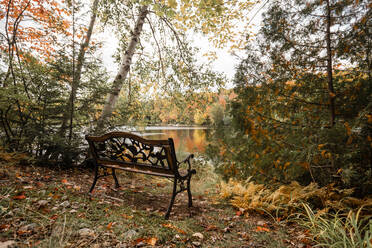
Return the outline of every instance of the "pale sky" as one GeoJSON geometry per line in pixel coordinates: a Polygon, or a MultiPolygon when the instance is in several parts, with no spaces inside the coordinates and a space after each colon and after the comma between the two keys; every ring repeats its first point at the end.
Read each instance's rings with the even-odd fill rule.
{"type": "MultiPolygon", "coordinates": [[[[196,34],[196,38],[194,38],[194,45],[201,49],[199,58],[202,62],[208,61],[201,55],[209,51],[215,51],[217,55],[217,59],[212,63],[212,69],[218,72],[224,73],[230,81],[233,79],[235,72],[235,68],[239,62],[239,59],[228,52],[228,48],[223,49],[219,49],[213,48],[213,45],[209,42],[207,38],[202,36],[201,34],[196,34]]],[[[113,30],[106,29],[104,33],[96,34],[99,40],[103,41],[104,45],[102,49],[102,57],[105,65],[108,71],[113,78],[118,70],[118,65],[114,63],[114,59],[112,57],[118,47],[118,42],[112,31],[113,30]]],[[[253,26],[252,30],[257,31],[261,22],[261,15],[262,11],[260,8],[263,3],[261,3],[254,7],[250,14],[254,18],[250,24],[253,26]]]]}
{"type": "MultiPolygon", "coordinates": [[[[118,41],[111,31],[105,30],[105,32],[97,35],[100,41],[104,43],[102,50],[102,57],[105,65],[109,73],[113,76],[115,75],[118,69],[118,65],[114,61],[113,56],[115,52],[118,47],[118,41]]],[[[218,57],[216,61],[212,63],[212,68],[218,72],[222,72],[230,79],[232,79],[234,75],[234,67],[239,61],[230,54],[228,53],[228,49],[212,49],[216,51],[218,57]]],[[[201,53],[199,58],[203,61],[202,54],[208,52],[211,46],[207,38],[203,37],[198,37],[198,44],[194,41],[195,46],[199,45],[201,49],[201,53]],[[202,39],[202,42],[199,40],[202,39]]]]}

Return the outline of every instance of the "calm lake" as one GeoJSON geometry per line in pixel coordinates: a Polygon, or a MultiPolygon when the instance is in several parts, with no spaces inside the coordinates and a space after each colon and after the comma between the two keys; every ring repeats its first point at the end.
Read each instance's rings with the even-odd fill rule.
{"type": "Polygon", "coordinates": [[[186,153],[204,153],[207,141],[206,139],[208,128],[204,127],[199,127],[161,126],[153,126],[151,127],[147,127],[140,129],[142,131],[137,131],[141,136],[147,139],[164,139],[173,138],[177,155],[182,155],[186,153]]]}

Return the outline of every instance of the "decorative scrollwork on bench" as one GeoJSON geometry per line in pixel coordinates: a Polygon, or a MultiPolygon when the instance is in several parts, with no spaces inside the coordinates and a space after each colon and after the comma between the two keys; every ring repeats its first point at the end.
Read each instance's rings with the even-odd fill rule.
{"type": "Polygon", "coordinates": [[[112,137],[102,142],[97,142],[96,147],[98,157],[113,160],[120,160],[124,162],[140,163],[147,164],[154,167],[169,168],[169,166],[165,147],[160,145],[153,145],[145,144],[136,140],[132,138],[124,137],[112,137]]]}
{"type": "Polygon", "coordinates": [[[99,137],[95,136],[86,136],[95,165],[95,175],[93,183],[89,191],[92,192],[98,179],[103,176],[112,175],[115,181],[116,187],[120,187],[119,182],[116,176],[115,170],[118,169],[130,172],[149,174],[149,175],[166,177],[173,180],[173,190],[172,195],[168,209],[164,217],[168,219],[177,194],[187,190],[189,206],[192,207],[192,198],[190,184],[192,175],[196,173],[195,169],[191,169],[191,160],[193,157],[192,153],[184,160],[180,162],[177,161],[173,140],[170,138],[167,140],[148,140],[134,134],[123,132],[111,132],[99,137]],[[187,172],[180,174],[178,169],[181,164],[188,165],[187,172]],[[111,168],[112,174],[107,172],[106,168],[111,168]],[[99,168],[104,168],[101,174],[99,168]]]}

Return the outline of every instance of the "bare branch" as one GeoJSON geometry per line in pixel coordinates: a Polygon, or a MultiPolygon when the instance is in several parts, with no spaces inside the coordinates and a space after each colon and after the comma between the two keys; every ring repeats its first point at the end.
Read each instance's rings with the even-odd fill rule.
{"type": "Polygon", "coordinates": [[[156,36],[155,31],[149,18],[147,16],[146,18],[148,21],[152,34],[157,46],[159,57],[160,62],[163,76],[164,78],[166,77],[165,74],[164,66],[162,58],[161,50],[158,42],[156,36]]]}

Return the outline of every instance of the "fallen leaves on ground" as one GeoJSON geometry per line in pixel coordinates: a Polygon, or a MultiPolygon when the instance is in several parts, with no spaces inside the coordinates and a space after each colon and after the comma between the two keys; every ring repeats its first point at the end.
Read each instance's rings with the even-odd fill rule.
{"type": "Polygon", "coordinates": [[[205,231],[214,231],[218,229],[217,226],[213,225],[210,225],[206,227],[205,231]]]}
{"type": "Polygon", "coordinates": [[[121,216],[126,219],[131,219],[134,217],[132,215],[128,215],[124,213],[122,213],[121,216]]]}
{"type": "Polygon", "coordinates": [[[173,229],[182,234],[186,234],[187,233],[183,230],[169,223],[165,224],[162,224],[162,226],[168,228],[173,229]]]}
{"type": "Polygon", "coordinates": [[[257,226],[255,231],[258,232],[270,232],[270,229],[266,227],[258,226],[257,226]]]}
{"type": "Polygon", "coordinates": [[[155,246],[158,240],[156,237],[151,237],[149,238],[139,238],[133,241],[133,245],[135,246],[146,245],[146,244],[148,245],[155,246]]]}
{"type": "Polygon", "coordinates": [[[26,195],[23,193],[13,196],[13,198],[11,199],[17,200],[21,200],[26,199],[26,195]]]}
{"type": "MultiPolygon", "coordinates": [[[[194,206],[191,210],[192,214],[191,219],[187,211],[187,195],[177,197],[170,221],[164,222],[163,217],[153,213],[157,211],[165,211],[168,206],[169,195],[170,189],[161,182],[155,190],[152,186],[157,184],[144,177],[129,178],[123,177],[119,178],[121,184],[126,186],[116,191],[111,190],[114,181],[110,178],[99,181],[97,186],[99,190],[94,193],[94,198],[85,194],[91,185],[92,172],[81,170],[61,173],[47,168],[32,167],[17,167],[13,165],[7,169],[8,178],[14,180],[0,181],[0,189],[5,189],[0,197],[5,204],[0,205],[0,212],[7,213],[4,222],[0,223],[0,236],[5,240],[16,238],[18,243],[32,247],[36,244],[56,237],[68,238],[69,232],[74,233],[67,246],[74,247],[134,247],[150,246],[165,247],[171,247],[179,245],[193,247],[240,247],[245,244],[251,247],[268,247],[265,242],[278,235],[280,231],[278,224],[254,214],[247,215],[245,209],[234,209],[213,201],[214,193],[207,194],[204,189],[194,195],[194,206]],[[118,205],[114,198],[120,198],[123,202],[118,205]],[[126,235],[117,235],[118,230],[126,235]],[[81,225],[74,225],[70,223],[80,223],[81,225]],[[110,195],[111,199],[103,196],[110,195]],[[97,244],[102,246],[93,246],[97,244]]],[[[312,240],[298,235],[299,231],[283,237],[292,243],[281,241],[292,247],[298,247],[298,243],[306,244],[312,240]]]]}

